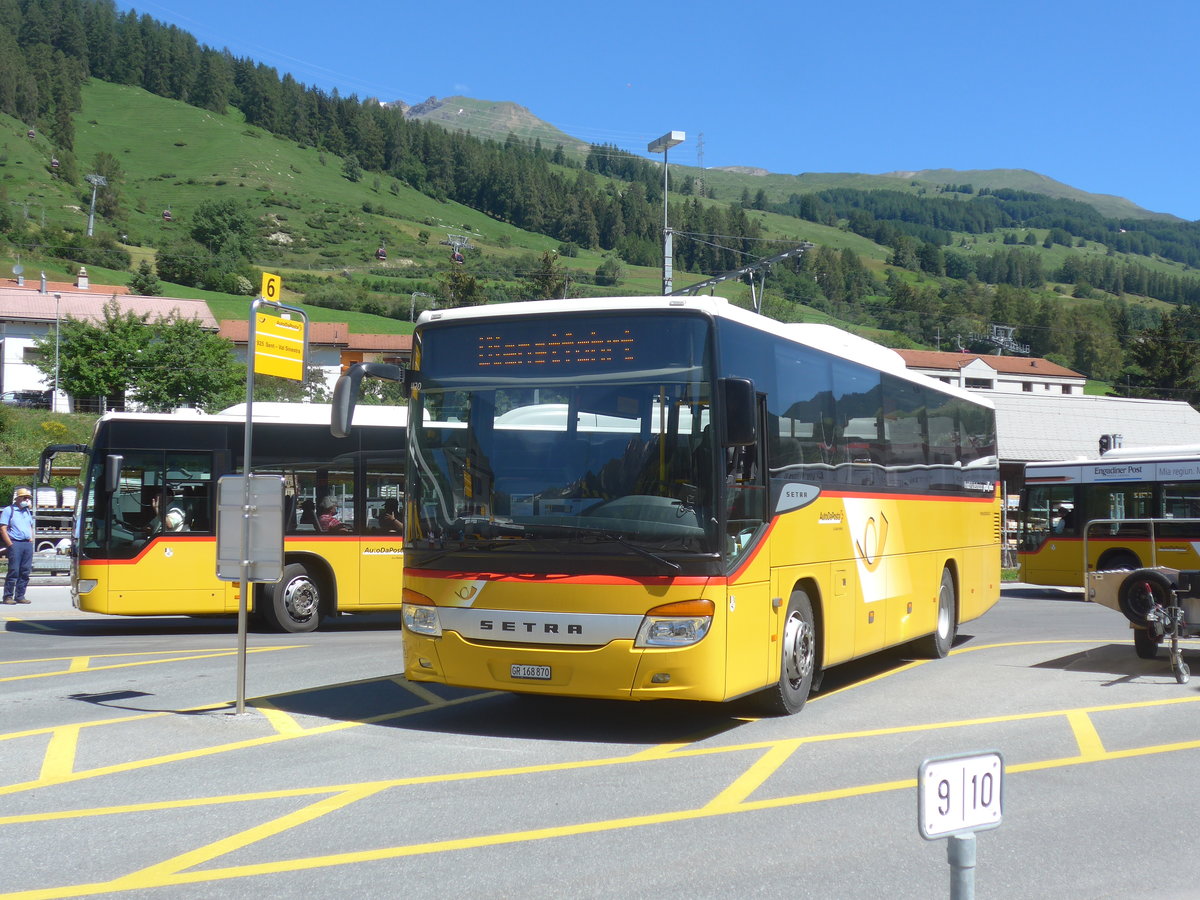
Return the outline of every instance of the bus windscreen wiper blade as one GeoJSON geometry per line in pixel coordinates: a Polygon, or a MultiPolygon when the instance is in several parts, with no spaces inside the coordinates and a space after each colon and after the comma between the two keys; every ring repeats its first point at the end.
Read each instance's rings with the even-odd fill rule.
{"type": "Polygon", "coordinates": [[[681,567],[676,563],[661,556],[648,549],[631,542],[618,532],[590,527],[551,523],[541,523],[527,527],[541,531],[557,531],[593,537],[602,540],[614,542],[634,553],[640,555],[676,572],[681,571],[681,567]]]}

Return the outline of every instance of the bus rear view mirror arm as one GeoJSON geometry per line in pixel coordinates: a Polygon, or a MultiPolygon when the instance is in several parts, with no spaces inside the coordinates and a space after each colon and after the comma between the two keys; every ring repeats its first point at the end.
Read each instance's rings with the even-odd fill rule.
{"type": "Polygon", "coordinates": [[[352,424],[354,408],[358,397],[362,379],[368,376],[402,383],[407,391],[413,377],[412,371],[397,365],[373,362],[361,362],[353,364],[347,373],[339,377],[335,385],[332,402],[331,434],[340,438],[348,436],[352,424]]]}

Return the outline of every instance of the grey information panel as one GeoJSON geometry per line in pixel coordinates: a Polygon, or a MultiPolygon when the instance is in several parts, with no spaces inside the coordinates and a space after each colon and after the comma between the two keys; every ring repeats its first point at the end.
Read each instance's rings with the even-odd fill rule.
{"type": "Polygon", "coordinates": [[[281,579],[284,561],[283,527],[285,495],[283,477],[275,475],[225,475],[218,479],[217,552],[217,578],[224,581],[240,581],[243,577],[243,525],[249,529],[247,565],[245,577],[248,582],[274,583],[281,579]],[[245,514],[245,486],[247,477],[250,485],[249,514],[245,514]]]}

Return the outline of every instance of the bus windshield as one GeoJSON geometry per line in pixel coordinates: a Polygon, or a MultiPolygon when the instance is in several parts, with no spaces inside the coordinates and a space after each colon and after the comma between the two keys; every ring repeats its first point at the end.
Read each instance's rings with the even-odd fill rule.
{"type": "Polygon", "coordinates": [[[439,549],[445,541],[486,542],[488,550],[519,549],[521,539],[555,539],[589,544],[639,544],[652,549],[715,553],[718,545],[715,487],[716,457],[711,438],[712,373],[709,328],[701,317],[660,316],[580,317],[548,323],[534,318],[484,326],[468,322],[426,330],[422,347],[437,366],[422,368],[421,424],[411,435],[412,470],[420,477],[410,488],[410,549],[439,549]]]}

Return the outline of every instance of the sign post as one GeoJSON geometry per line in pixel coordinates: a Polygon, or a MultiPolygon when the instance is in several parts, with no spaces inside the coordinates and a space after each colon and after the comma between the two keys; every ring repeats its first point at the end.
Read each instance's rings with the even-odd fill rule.
{"type": "Polygon", "coordinates": [[[976,753],[930,758],[922,762],[918,770],[918,830],[925,840],[948,838],[947,857],[951,870],[951,900],[973,900],[976,856],[975,832],[995,828],[1002,824],[1004,756],[998,751],[984,751],[976,753]]]}
{"type": "MultiPolygon", "coordinates": [[[[245,424],[242,471],[247,476],[252,474],[252,435],[254,378],[256,373],[303,381],[307,362],[308,320],[303,310],[277,302],[283,285],[280,276],[264,272],[262,280],[262,296],[252,302],[249,322],[245,424]]],[[[250,516],[255,508],[252,478],[242,478],[242,504],[238,623],[237,714],[245,712],[246,639],[248,610],[248,595],[252,565],[250,516]]]]}

